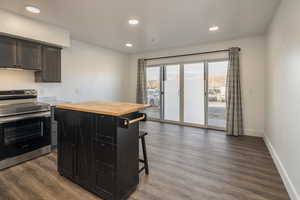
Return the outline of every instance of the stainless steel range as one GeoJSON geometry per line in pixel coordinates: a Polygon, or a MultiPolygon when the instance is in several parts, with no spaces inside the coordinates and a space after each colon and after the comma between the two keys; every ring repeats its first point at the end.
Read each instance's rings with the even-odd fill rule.
{"type": "Polygon", "coordinates": [[[51,124],[50,105],[48,104],[37,102],[37,94],[36,90],[14,90],[10,91],[0,91],[0,169],[6,168],[50,152],[51,150],[51,124]]]}

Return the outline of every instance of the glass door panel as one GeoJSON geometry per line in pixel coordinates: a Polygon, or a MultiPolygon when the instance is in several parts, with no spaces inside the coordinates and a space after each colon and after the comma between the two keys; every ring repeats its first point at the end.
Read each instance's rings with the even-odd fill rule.
{"type": "Polygon", "coordinates": [[[165,65],[164,70],[164,120],[179,121],[180,119],[180,66],[181,65],[178,64],[174,65],[165,65]]]}
{"type": "Polygon", "coordinates": [[[149,109],[145,110],[145,112],[148,116],[148,117],[156,119],[160,119],[161,113],[161,87],[161,68],[160,66],[156,66],[154,67],[147,67],[146,70],[146,88],[147,100],[147,104],[150,104],[151,106],[149,109]]]}
{"type": "Polygon", "coordinates": [[[217,62],[208,62],[208,109],[207,118],[208,126],[213,127],[226,128],[226,105],[225,98],[226,84],[226,80],[228,65],[228,61],[219,61],[217,62]]]}
{"type": "Polygon", "coordinates": [[[206,124],[205,123],[205,92],[204,69],[204,63],[202,62],[200,63],[184,64],[184,110],[184,122],[197,124],[202,125],[206,124]]]}

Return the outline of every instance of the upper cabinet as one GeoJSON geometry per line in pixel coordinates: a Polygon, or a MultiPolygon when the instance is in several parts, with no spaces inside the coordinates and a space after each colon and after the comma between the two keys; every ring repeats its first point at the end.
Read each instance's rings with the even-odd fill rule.
{"type": "Polygon", "coordinates": [[[61,82],[61,50],[60,48],[45,46],[43,46],[42,49],[42,70],[35,73],[35,78],[36,82],[61,82]]]}
{"type": "Polygon", "coordinates": [[[17,66],[17,62],[16,57],[17,59],[16,52],[17,54],[16,45],[16,39],[11,38],[3,36],[0,36],[0,67],[16,68],[17,66]]]}
{"type": "Polygon", "coordinates": [[[27,41],[21,40],[17,40],[17,63],[22,69],[33,70],[41,70],[42,68],[42,45],[40,44],[35,43],[27,41]]]}
{"type": "Polygon", "coordinates": [[[0,36],[0,68],[15,68],[27,70],[35,70],[35,78],[36,82],[61,82],[61,49],[56,47],[51,47],[47,45],[25,40],[17,39],[5,36],[0,36]]]}

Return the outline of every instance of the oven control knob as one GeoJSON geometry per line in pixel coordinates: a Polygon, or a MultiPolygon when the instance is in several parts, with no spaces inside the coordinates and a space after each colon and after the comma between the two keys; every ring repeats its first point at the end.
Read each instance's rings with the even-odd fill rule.
{"type": "Polygon", "coordinates": [[[25,95],[31,95],[31,91],[30,90],[26,90],[25,93],[25,95]]]}

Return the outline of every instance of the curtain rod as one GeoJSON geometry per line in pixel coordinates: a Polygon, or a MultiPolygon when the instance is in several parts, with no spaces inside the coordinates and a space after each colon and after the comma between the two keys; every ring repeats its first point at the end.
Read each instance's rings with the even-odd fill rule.
{"type": "MultiPolygon", "coordinates": [[[[216,53],[229,51],[231,49],[225,49],[221,50],[212,51],[204,52],[195,53],[187,54],[177,55],[169,56],[157,57],[143,59],[146,61],[153,60],[161,59],[172,58],[180,57],[191,56],[205,54],[216,53]]],[[[241,48],[239,48],[239,51],[241,51],[241,48]]]]}

